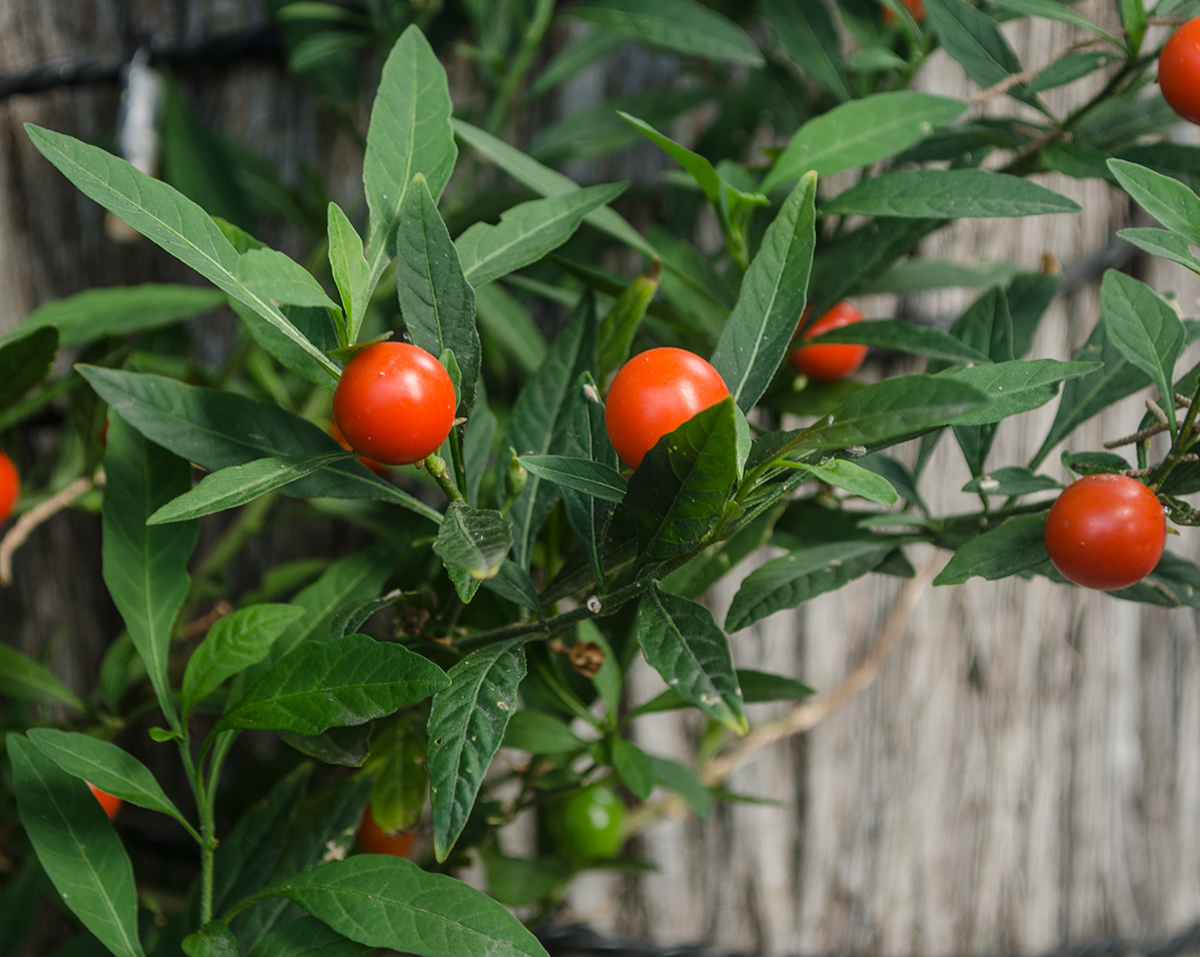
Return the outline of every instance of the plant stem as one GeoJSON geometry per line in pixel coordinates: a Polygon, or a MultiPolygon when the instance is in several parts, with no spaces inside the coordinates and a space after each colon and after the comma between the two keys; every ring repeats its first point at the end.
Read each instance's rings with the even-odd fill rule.
{"type": "Polygon", "coordinates": [[[1149,488],[1154,489],[1161,485],[1180,461],[1181,456],[1188,452],[1193,439],[1200,403],[1200,385],[1198,385],[1177,437],[1163,462],[1159,466],[1148,482],[1149,488]]]}
{"type": "Polygon", "coordinates": [[[509,107],[550,24],[554,8],[554,0],[539,0],[534,15],[523,36],[521,45],[501,83],[488,114],[485,129],[494,136],[502,129],[509,107]]]}
{"type": "Polygon", "coordinates": [[[437,453],[433,453],[424,460],[424,464],[429,474],[440,486],[452,505],[466,505],[466,500],[456,485],[443,459],[437,453]]]}

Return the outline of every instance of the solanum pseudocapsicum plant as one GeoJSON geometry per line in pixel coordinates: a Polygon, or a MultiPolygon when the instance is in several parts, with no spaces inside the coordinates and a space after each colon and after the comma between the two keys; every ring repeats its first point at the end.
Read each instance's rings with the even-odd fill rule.
{"type": "MultiPolygon", "coordinates": [[[[1155,411],[1128,439],[1138,458],[1070,447],[1062,463],[1074,475],[1125,472],[1180,525],[1197,521],[1182,497],[1200,489],[1196,426],[1200,368],[1175,376],[1192,324],[1145,284],[1116,271],[1103,278],[1100,320],[1074,360],[1025,359],[1059,278],[999,263],[981,267],[907,257],[922,238],[959,217],[1074,213],[1073,201],[1022,176],[1047,169],[1117,181],[1166,228],[1125,230],[1129,242],[1199,272],[1200,200],[1183,181],[1200,175],[1200,149],[1153,141],[1174,120],[1147,86],[1146,17],[1140,4],[1121,0],[1119,35],[1042,0],[926,0],[920,23],[905,4],[842,1],[835,11],[856,49],[844,57],[830,7],[766,0],[737,14],[769,40],[761,49],[735,21],[689,0],[598,0],[562,9],[593,29],[528,80],[556,5],[538,0],[502,31],[482,4],[444,12],[357,19],[309,3],[284,6],[300,70],[331,97],[345,50],[384,38],[388,51],[366,138],[363,215],[329,204],[319,275],[102,149],[31,126],[33,144],[81,190],[215,285],[97,290],[38,311],[0,347],[0,424],[7,429],[69,396],[59,477],[102,492],[103,576],[128,632],[113,643],[95,693],[82,700],[38,664],[4,648],[0,690],[37,708],[54,701],[75,716],[57,728],[37,710],[6,736],[17,808],[30,846],[23,875],[43,868],[71,912],[110,953],[278,955],[384,947],[430,956],[544,953],[532,935],[499,903],[448,876],[478,852],[497,901],[546,914],[574,873],[616,852],[625,816],[611,801],[644,802],[662,786],[705,815],[713,797],[705,772],[646,752],[627,738],[630,724],[651,711],[692,706],[710,723],[707,757],[748,727],[746,704],[805,695],[795,678],[734,669],[729,634],[869,573],[912,575],[903,549],[921,541],[955,551],[939,581],[1057,574],[1044,545],[1046,513],[1061,482],[1037,468],[1078,426],[1117,400],[1153,385],[1155,411]],[[941,286],[985,290],[946,331],[883,318],[844,325],[810,342],[872,346],[926,358],[925,371],[880,381],[805,382],[786,367],[795,336],[850,295],[941,286]],[[520,150],[499,137],[515,110],[629,41],[670,49],[699,83],[567,118],[520,150]],[[620,462],[605,425],[605,387],[631,357],[655,346],[687,350],[721,379],[676,427],[620,462]],[[185,906],[161,925],[141,921],[130,857],[85,781],[120,800],[171,816],[198,849],[198,874],[185,906]],[[225,594],[221,568],[279,510],[280,496],[374,533],[377,544],[331,563],[285,562],[251,595],[225,594]],[[645,135],[683,168],[666,186],[680,231],[637,232],[615,208],[625,184],[579,186],[546,163],[616,147],[645,135]],[[378,447],[372,388],[349,389],[352,370],[390,336],[439,383],[392,413],[422,428],[424,446],[388,432],[378,447]],[[244,345],[218,370],[121,341],[224,301],[243,319],[244,345]],[[293,764],[226,834],[217,832],[223,770],[248,729],[276,731],[293,764]],[[1010,96],[1041,115],[975,117],[968,102],[903,89],[938,42],[991,97],[1010,96]],[[944,517],[930,515],[917,488],[934,443],[948,431],[962,447],[982,509],[944,517]],[[1074,47],[1028,75],[996,26],[1012,15],[1056,18],[1096,35],[1095,51],[1074,47]],[[175,747],[193,805],[183,810],[140,760],[113,741],[145,713],[161,714],[152,739],[175,747]],[[455,116],[443,67],[421,27],[433,37],[471,36],[486,107],[455,116]],[[999,423],[1058,397],[1058,417],[1027,464],[987,462],[999,423]],[[769,540],[788,552],[745,577],[722,626],[696,599],[742,557],[769,540]],[[349,855],[366,809],[381,834],[424,826],[432,836],[420,866],[391,853],[349,855]],[[719,103],[710,130],[689,150],[654,127],[704,98],[719,103]],[[495,833],[530,809],[547,811],[537,857],[506,856],[495,833]],[[622,679],[638,651],[668,685],[660,697],[628,707],[622,679]],[[1058,114],[1040,96],[1106,68],[1108,83],[1081,108],[1058,114]],[[215,549],[188,571],[202,517],[240,508],[215,549]],[[609,245],[642,254],[645,270],[628,282],[595,265],[609,245]],[[525,310],[535,296],[562,305],[566,319],[548,344],[525,310]],[[736,151],[765,118],[787,143],[768,160],[736,151]],[[76,376],[42,385],[58,348],[90,344],[76,376]],[[702,253],[687,237],[702,208],[718,223],[725,246],[702,253]],[[355,460],[358,453],[421,464],[381,478],[355,460]],[[875,172],[836,194],[824,178],[854,168],[875,172]],[[371,636],[368,618],[391,611],[395,641],[371,636]],[[582,809],[596,833],[570,835],[567,809],[582,809]],[[501,745],[532,756],[488,773],[501,745]],[[917,440],[909,466],[883,450],[917,440]],[[1169,432],[1170,450],[1151,464],[1150,441],[1169,432]],[[330,435],[330,406],[351,446],[330,435]],[[237,610],[201,616],[220,597],[237,610]],[[609,816],[589,818],[597,794],[609,816]]],[[[1200,568],[1168,551],[1145,579],[1115,593],[1133,601],[1196,606],[1200,568]]],[[[9,906],[38,882],[18,877],[4,892],[9,906]]],[[[1160,18],[1196,7],[1162,0],[1160,18]]],[[[44,493],[26,483],[22,511],[44,493]]]]}

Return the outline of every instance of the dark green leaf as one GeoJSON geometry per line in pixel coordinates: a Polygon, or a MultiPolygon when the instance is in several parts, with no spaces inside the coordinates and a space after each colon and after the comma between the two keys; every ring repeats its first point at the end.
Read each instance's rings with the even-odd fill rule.
{"type": "Polygon", "coordinates": [[[653,790],[655,782],[655,767],[651,758],[634,744],[621,738],[614,738],[611,742],[611,753],[613,766],[619,776],[635,797],[642,801],[647,800],[653,790]]]}
{"type": "Polygon", "coordinates": [[[672,690],[710,717],[739,734],[744,734],[748,728],[742,705],[742,693],[733,666],[727,638],[715,622],[711,612],[702,605],[662,592],[655,588],[645,596],[639,606],[637,636],[647,662],[659,672],[672,690]]]}
{"type": "MultiPolygon", "coordinates": [[[[1051,89],[1070,84],[1121,58],[1111,53],[1087,52],[1068,55],[1055,60],[1041,70],[1027,86],[1027,91],[1032,95],[1051,89]]],[[[1070,10],[1062,5],[1054,4],[1061,9],[1070,10]]]]}
{"type": "MultiPolygon", "coordinates": [[[[841,193],[821,207],[821,215],[863,215],[906,218],[1015,217],[1080,211],[1081,207],[1073,200],[1019,177],[975,169],[890,171],[868,179],[841,193]]],[[[961,2],[961,0],[933,0],[933,2],[961,2]]]]}
{"type": "Polygon", "coordinates": [[[106,814],[82,780],[65,773],[26,739],[11,733],[5,741],[12,766],[13,784],[22,825],[42,865],[64,902],[92,933],[118,957],[145,957],[137,934],[137,900],[131,863],[106,814]]]}
{"type": "Polygon", "coordinates": [[[594,0],[590,3],[570,8],[571,15],[620,32],[635,41],[674,52],[754,67],[762,65],[763,59],[753,41],[738,26],[715,11],[685,0],[594,0]]]}
{"type": "MultiPolygon", "coordinates": [[[[338,378],[338,360],[331,367],[315,360],[311,354],[299,346],[251,308],[230,298],[229,304],[257,344],[286,368],[312,383],[330,391],[336,389],[338,378]]],[[[332,334],[334,329],[327,310],[288,306],[281,309],[301,333],[323,351],[337,348],[339,344],[332,334]],[[327,331],[332,342],[320,342],[320,333],[327,331]]]]}
{"type": "Polygon", "coordinates": [[[294,305],[338,309],[309,271],[285,254],[266,248],[250,250],[238,256],[234,275],[250,291],[260,298],[294,305]]]}
{"type": "Polygon", "coordinates": [[[191,934],[182,941],[183,952],[190,957],[241,957],[237,942],[227,924],[220,920],[212,920],[199,930],[191,934]]]}
{"type": "Polygon", "coordinates": [[[1107,164],[1125,190],[1156,219],[1165,226],[1185,237],[1193,244],[1200,244],[1200,197],[1176,179],[1124,160],[1110,159],[1107,164]]]}
{"type": "Polygon", "coordinates": [[[1107,452],[1092,452],[1074,453],[1064,450],[1061,458],[1063,466],[1079,475],[1121,472],[1131,468],[1130,463],[1120,455],[1107,452]]]}
{"type": "Polygon", "coordinates": [[[219,688],[224,681],[263,659],[269,652],[273,644],[292,622],[305,613],[304,608],[283,604],[261,604],[247,607],[225,616],[212,625],[205,638],[191,655],[184,675],[182,689],[182,707],[184,722],[195,705],[219,688]]]}
{"type": "Polygon", "coordinates": [[[373,261],[382,253],[381,245],[394,230],[407,192],[416,174],[422,174],[434,199],[440,196],[452,172],[458,155],[450,125],[452,106],[445,72],[421,30],[414,25],[407,28],[391,50],[384,65],[369,123],[363,173],[364,187],[371,214],[370,254],[373,261]]]}
{"type": "Polygon", "coordinates": [[[768,229],[743,281],[737,301],[710,360],[742,410],[748,412],[763,394],[787,352],[805,306],[815,239],[815,212],[816,176],[805,175],[792,191],[768,229]]]}
{"type": "Polygon", "coordinates": [[[6,343],[25,336],[33,329],[53,325],[58,328],[59,345],[65,349],[106,335],[124,335],[156,328],[214,308],[224,302],[225,296],[217,290],[193,286],[147,283],[142,285],[96,288],[47,303],[35,310],[20,324],[8,332],[0,334],[0,343],[6,343]]]}
{"type": "Polygon", "coordinates": [[[789,58],[839,100],[849,100],[850,94],[843,71],[839,35],[833,20],[823,2],[795,3],[784,0],[764,0],[763,10],[767,20],[774,29],[778,40],[789,58]]]}
{"type": "Polygon", "coordinates": [[[156,779],[140,761],[116,745],[84,734],[50,729],[29,729],[28,738],[37,748],[66,772],[130,803],[169,815],[190,829],[190,825],[162,790],[156,779]]]}
{"type": "Polygon", "coordinates": [[[621,502],[626,494],[627,483],[624,477],[612,466],[579,457],[556,455],[528,455],[520,457],[520,461],[530,472],[556,484],[565,489],[572,489],[593,497],[612,502],[621,502]]]}
{"type": "Polygon", "coordinates": [[[315,918],[304,916],[275,929],[248,953],[247,957],[368,957],[375,952],[375,948],[350,940],[315,918]]]}
{"type": "MultiPolygon", "coordinates": [[[[618,459],[607,436],[604,405],[598,399],[599,394],[590,373],[582,373],[576,383],[570,402],[568,427],[564,443],[564,450],[577,461],[587,462],[616,471],[618,459]]],[[[613,505],[603,499],[564,486],[562,492],[568,522],[587,555],[596,583],[603,584],[606,579],[604,565],[604,540],[613,512],[613,505]]],[[[621,484],[625,485],[624,477],[620,477],[621,484]]]]}
{"type": "Polygon", "coordinates": [[[730,606],[725,625],[727,632],[738,631],[775,612],[794,607],[818,595],[841,587],[850,581],[868,573],[885,559],[894,546],[868,539],[828,543],[802,549],[771,561],[752,572],[742,583],[730,606]]]}
{"type": "Polygon", "coordinates": [[[529,859],[508,857],[489,847],[484,847],[480,854],[487,877],[489,894],[499,902],[510,907],[526,907],[547,899],[570,878],[573,864],[556,857],[529,859]]]}
{"type": "Polygon", "coordinates": [[[1119,48],[1123,45],[1118,39],[1066,5],[1052,0],[994,0],[995,4],[1002,10],[1022,16],[1037,17],[1054,20],[1083,28],[1109,41],[1119,48]]]}
{"type": "Polygon", "coordinates": [[[346,215],[336,203],[330,202],[327,211],[327,231],[331,272],[339,291],[344,309],[349,342],[356,342],[364,319],[369,300],[370,267],[365,260],[362,240],[346,215]]]}
{"type": "Polygon", "coordinates": [[[349,767],[361,767],[368,757],[372,725],[368,724],[346,728],[332,728],[318,735],[302,735],[286,731],[276,732],[282,741],[301,753],[317,759],[327,764],[334,764],[349,767]]]}
{"type": "Polygon", "coordinates": [[[840,301],[879,276],[900,257],[908,253],[916,243],[944,224],[943,220],[934,219],[914,220],[884,218],[871,220],[834,241],[826,244],[814,259],[808,297],[817,315],[821,315],[840,301]]]}
{"type": "Polygon", "coordinates": [[[620,369],[629,357],[634,338],[655,296],[662,274],[661,264],[656,261],[647,270],[632,281],[614,302],[599,324],[598,333],[598,374],[601,381],[608,381],[608,377],[620,369]]]}
{"type": "Polygon", "coordinates": [[[428,792],[428,775],[426,771],[427,737],[418,715],[411,714],[394,723],[372,741],[369,769],[375,774],[370,794],[369,812],[378,826],[385,832],[408,830],[418,823],[428,792]]]}
{"type": "Polygon", "coordinates": [[[738,676],[743,692],[745,703],[750,704],[780,701],[793,701],[816,694],[813,689],[794,679],[774,674],[750,670],[738,669],[738,676]]]}
{"type": "Polygon", "coordinates": [[[176,614],[188,595],[190,587],[186,566],[198,533],[198,522],[191,521],[156,527],[147,526],[148,516],[190,487],[190,465],[141,435],[119,418],[111,417],[104,466],[107,479],[102,511],[104,580],[147,671],[164,714],[173,722],[175,714],[167,672],[172,628],[176,614]]]}
{"type": "Polygon", "coordinates": [[[964,583],[974,575],[990,580],[1001,579],[1034,567],[1048,559],[1044,541],[1045,512],[1016,517],[969,540],[957,550],[951,560],[934,581],[935,585],[964,583]]]}
{"type": "Polygon", "coordinates": [[[512,561],[502,563],[497,574],[482,583],[484,587],[519,606],[527,608],[536,613],[540,610],[541,602],[536,588],[528,572],[512,561]]]}
{"type": "Polygon", "coordinates": [[[812,170],[822,177],[853,168],[865,166],[894,155],[925,138],[936,128],[953,122],[967,110],[965,101],[912,91],[879,93],[842,104],[808,121],[791,139],[762,183],[761,190],[767,192],[812,170]]]}
{"type": "Polygon", "coordinates": [[[1171,231],[1151,228],[1132,228],[1118,231],[1118,236],[1140,249],[1151,254],[1177,263],[1200,275],[1200,260],[1192,251],[1192,243],[1185,237],[1171,231]]]}
{"type": "Polygon", "coordinates": [[[379,855],[361,855],[329,863],[264,888],[254,898],[278,896],[290,899],[346,937],[370,946],[391,948],[422,957],[547,957],[546,952],[529,931],[499,903],[460,881],[444,875],[428,873],[407,860],[379,855]]]}
{"type": "Polygon", "coordinates": [[[983,289],[1006,282],[1019,272],[1019,267],[1012,263],[1001,261],[985,261],[972,264],[927,258],[923,256],[897,263],[877,278],[868,280],[859,287],[861,293],[905,293],[944,288],[960,288],[983,289]]]}
{"type": "Polygon", "coordinates": [[[218,723],[217,730],[240,728],[282,729],[308,735],[316,735],[331,727],[361,724],[437,693],[447,685],[445,675],[434,664],[399,645],[381,643],[364,635],[351,635],[337,642],[307,642],[280,660],[247,691],[218,723]]]}
{"type": "Polygon", "coordinates": [[[512,543],[512,526],[499,511],[477,509],[456,505],[448,509],[433,547],[434,551],[449,567],[453,566],[466,574],[474,583],[469,589],[471,595],[463,595],[463,587],[458,588],[464,602],[469,601],[480,581],[495,577],[512,543]]]}
{"type": "Polygon", "coordinates": [[[1049,273],[1022,273],[1013,278],[1006,288],[1006,294],[1013,327],[1012,353],[1014,358],[1024,358],[1029,351],[1040,322],[1061,286],[1061,274],[1049,273]]]}
{"type": "Polygon", "coordinates": [[[643,563],[663,562],[686,552],[699,542],[719,518],[737,474],[734,404],[730,397],[698,414],[660,439],[646,455],[630,481],[624,504],[636,526],[643,563]]]}
{"type": "Polygon", "coordinates": [[[1174,422],[1174,368],[1184,345],[1184,326],[1175,311],[1147,285],[1125,274],[1110,270],[1105,273],[1100,292],[1100,306],[1108,336],[1124,358],[1151,378],[1159,388],[1160,403],[1170,419],[1174,422]]]}
{"type": "MultiPolygon", "coordinates": [[[[287,455],[316,455],[338,452],[341,447],[317,426],[273,404],[256,401],[235,393],[194,387],[170,378],[81,365],[78,370],[104,400],[145,436],[180,456],[212,471],[263,458],[287,455]]],[[[284,494],[300,497],[362,497],[399,504],[440,525],[442,514],[374,475],[354,459],[320,469],[284,489],[284,494]]],[[[190,478],[176,491],[177,495],[190,488],[190,478]]]]}
{"type": "MultiPolygon", "coordinates": [[[[937,33],[943,47],[952,58],[962,65],[968,76],[983,88],[988,88],[1021,71],[1021,64],[992,18],[982,11],[961,0],[931,0],[926,5],[930,24],[937,33]]],[[[1028,100],[1022,93],[1022,86],[1014,86],[1010,94],[1028,100]]]]}
{"type": "Polygon", "coordinates": [[[964,492],[1001,496],[1019,496],[1063,487],[1059,482],[1048,476],[1036,474],[1028,468],[1012,466],[993,470],[970,481],[963,488],[964,492]]]}
{"type": "Polygon", "coordinates": [[[41,703],[54,701],[65,704],[77,711],[83,712],[84,705],[56,676],[43,666],[5,644],[0,644],[0,693],[22,700],[41,703]]]}
{"type": "Polygon", "coordinates": [[[778,508],[764,513],[723,541],[715,543],[687,564],[662,580],[660,587],[664,590],[685,598],[696,599],[718,581],[732,568],[767,541],[780,510],[778,508]]]}
{"type": "Polygon", "coordinates": [[[58,332],[54,327],[39,327],[31,330],[23,337],[0,347],[0,409],[10,405],[43,379],[50,368],[58,348],[59,341],[58,332]]]}
{"type": "Polygon", "coordinates": [[[986,363],[991,361],[985,354],[950,334],[928,326],[917,326],[898,319],[882,319],[856,323],[823,333],[808,340],[811,344],[856,343],[954,362],[975,362],[986,363]]]}
{"type": "Polygon", "coordinates": [[[472,651],[449,671],[450,686],[435,694],[429,720],[429,768],[436,858],[444,861],[461,833],[491,761],[502,742],[506,727],[516,708],[517,688],[526,672],[523,639],[515,638],[472,651]]]}
{"type": "Polygon", "coordinates": [[[503,738],[503,746],[536,754],[555,754],[582,750],[586,746],[559,717],[532,710],[521,710],[511,717],[503,738]]]}
{"type": "Polygon", "coordinates": [[[712,795],[691,769],[677,762],[651,755],[654,777],[658,784],[675,791],[684,798],[700,820],[706,820],[711,810],[712,795]]]}
{"type": "Polygon", "coordinates": [[[1114,597],[1168,607],[1187,606],[1193,608],[1200,607],[1200,567],[1188,560],[1165,551],[1156,568],[1142,581],[1128,588],[1108,593],[1114,597]]]}

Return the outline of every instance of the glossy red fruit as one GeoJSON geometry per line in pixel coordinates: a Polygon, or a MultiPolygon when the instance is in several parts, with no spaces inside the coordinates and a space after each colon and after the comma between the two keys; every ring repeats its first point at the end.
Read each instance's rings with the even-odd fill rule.
{"type": "Polygon", "coordinates": [[[390,465],[402,465],[420,461],[437,450],[448,435],[454,420],[455,394],[449,374],[431,354],[411,344],[395,342],[384,342],[369,346],[354,355],[344,369],[334,394],[333,405],[335,423],[352,449],[378,462],[390,465]]]}
{"type": "MultiPolygon", "coordinates": [[[[359,462],[378,476],[385,478],[389,477],[389,471],[388,467],[364,456],[358,458],[359,462]]],[[[346,450],[351,451],[352,447],[342,434],[335,422],[331,421],[329,430],[332,437],[346,450]]]]}
{"type": "Polygon", "coordinates": [[[110,820],[115,818],[123,804],[123,800],[113,796],[101,790],[89,782],[85,782],[103,808],[110,820]]]}
{"type": "Polygon", "coordinates": [[[629,360],[616,375],[607,394],[605,414],[606,429],[612,445],[622,460],[635,469],[639,467],[644,456],[660,438],[699,413],[727,397],[729,392],[722,378],[708,362],[693,353],[677,348],[663,347],[649,350],[629,360]]]}
{"type": "Polygon", "coordinates": [[[1173,33],[1164,46],[1159,59],[1158,79],[1163,96],[1171,107],[1180,117],[1194,124],[1200,124],[1200,16],[1183,24],[1173,33]]]}
{"type": "MultiPolygon", "coordinates": [[[[816,381],[833,381],[844,378],[858,369],[867,355],[868,347],[864,345],[844,344],[804,346],[793,351],[789,358],[792,365],[799,372],[816,381]]],[[[803,333],[802,339],[809,339],[831,330],[862,321],[864,315],[849,302],[842,301],[824,314],[803,333]]],[[[809,314],[807,309],[802,320],[809,314]]]]}
{"type": "Polygon", "coordinates": [[[1127,587],[1141,580],[1157,565],[1165,548],[1166,522],[1162,507],[1153,492],[1133,478],[1115,474],[1100,474],[1083,477],[1064,490],[1049,511],[1045,528],[1045,544],[1053,564],[1068,580],[1085,587],[1108,591],[1127,587]]]}
{"type": "Polygon", "coordinates": [[[19,495],[20,487],[20,480],[16,467],[10,458],[4,453],[0,451],[0,523],[4,522],[10,513],[19,495]]]}
{"type": "MultiPolygon", "coordinates": [[[[918,23],[924,22],[926,15],[926,11],[922,0],[903,0],[904,4],[908,11],[918,23]]],[[[888,6],[882,6],[882,17],[885,22],[893,24],[896,20],[896,16],[888,6]]]]}
{"type": "Polygon", "coordinates": [[[412,830],[400,832],[391,837],[381,829],[372,816],[370,804],[364,809],[357,835],[357,840],[363,851],[373,854],[382,854],[407,858],[411,858],[416,842],[416,831],[412,830]]]}

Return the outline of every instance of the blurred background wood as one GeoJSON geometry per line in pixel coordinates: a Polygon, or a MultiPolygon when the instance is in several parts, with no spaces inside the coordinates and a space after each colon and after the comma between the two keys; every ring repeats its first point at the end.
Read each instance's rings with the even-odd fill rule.
{"type": "MultiPolygon", "coordinates": [[[[720,805],[708,821],[670,820],[639,837],[633,850],[660,869],[645,876],[591,875],[578,882],[562,918],[588,920],[603,931],[673,943],[702,941],[747,952],[909,955],[1038,951],[1113,934],[1166,935],[1200,917],[1200,663],[1195,612],[1157,610],[1039,581],[974,582],[960,588],[927,590],[876,683],[814,730],[766,752],[730,780],[731,790],[777,803],[720,805]]],[[[101,83],[0,100],[0,329],[10,328],[41,303],[96,285],[188,279],[186,270],[148,243],[122,247],[104,237],[102,213],[36,154],[20,126],[30,120],[95,142],[113,130],[118,106],[118,87],[101,83]]],[[[99,580],[99,518],[70,511],[41,528],[17,556],[15,585],[0,592],[2,640],[42,659],[76,691],[92,687],[104,649],[122,626],[99,580]]],[[[339,201],[351,198],[361,162],[351,139],[286,72],[281,57],[261,57],[178,71],[177,80],[203,119],[274,163],[291,182],[311,163],[339,201]]],[[[150,37],[180,41],[235,33],[265,22],[265,10],[255,0],[0,0],[0,73],[16,73],[50,61],[126,54],[150,37]]],[[[865,657],[904,582],[871,575],[792,614],[779,614],[733,638],[738,664],[796,675],[820,690],[832,689],[865,657]]],[[[963,222],[925,242],[924,253],[941,258],[1009,259],[1036,270],[1046,252],[1069,267],[1104,247],[1133,214],[1125,196],[1098,182],[1046,177],[1044,182],[1083,203],[1080,215],[963,222]]],[[[634,49],[572,81],[556,101],[559,114],[670,79],[672,60],[634,49]]],[[[1099,273],[1054,303],[1034,346],[1034,356],[1064,358],[1083,341],[1097,318],[1099,273]]],[[[966,510],[973,502],[956,490],[970,478],[953,441],[937,450],[922,490],[935,511],[966,510]]],[[[994,466],[1027,462],[1053,418],[1053,404],[1001,428],[990,462],[994,466]]],[[[656,754],[687,756],[700,730],[694,721],[667,714],[640,720],[637,738],[656,754]]],[[[1025,65],[1041,66],[1077,38],[1061,23],[1005,27],[1025,65]]],[[[315,554],[340,546],[328,526],[267,531],[247,556],[315,554]]],[[[1142,413],[1140,395],[1121,403],[1077,434],[1080,449],[1133,430],[1142,413]]],[[[1180,270],[1138,260],[1134,271],[1194,313],[1200,286],[1180,270]]],[[[666,164],[646,143],[597,168],[582,166],[573,174],[646,178],[666,164]]],[[[955,64],[937,54],[919,75],[921,88],[961,96],[977,92],[955,64]]],[[[201,352],[219,357],[233,339],[232,317],[217,313],[191,325],[201,352]]],[[[950,320],[971,297],[950,291],[897,305],[950,320]]],[[[24,461],[48,464],[55,424],[25,432],[24,461]]],[[[1090,97],[1103,77],[1048,96],[1059,110],[1090,97]]],[[[639,702],[657,691],[657,678],[642,668],[631,681],[630,696],[639,702]]],[[[720,617],[733,595],[732,580],[709,597],[720,617]]],[[[1086,0],[1087,13],[1105,22],[1114,14],[1097,0],[1086,0]]],[[[298,254],[297,237],[280,233],[270,241],[298,254]]],[[[871,300],[870,314],[892,315],[894,301],[871,300]]],[[[1196,556],[1194,533],[1171,545],[1196,556]]],[[[1055,451],[1045,470],[1062,478],[1055,451]]]]}

